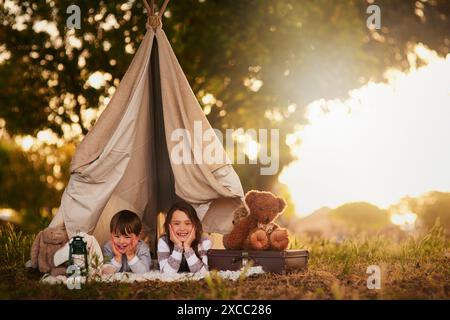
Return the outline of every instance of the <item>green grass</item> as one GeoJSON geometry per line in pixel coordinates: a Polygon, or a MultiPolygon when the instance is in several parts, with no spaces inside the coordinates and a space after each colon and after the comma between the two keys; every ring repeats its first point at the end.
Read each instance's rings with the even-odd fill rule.
{"type": "Polygon", "coordinates": [[[12,224],[8,223],[0,225],[0,271],[9,269],[22,268],[27,260],[29,259],[30,253],[30,249],[34,239],[35,235],[33,234],[26,234],[21,230],[17,227],[12,224]]]}
{"type": "Polygon", "coordinates": [[[4,224],[0,229],[0,299],[450,299],[450,246],[449,239],[445,237],[442,228],[437,225],[425,236],[418,238],[410,238],[397,242],[386,236],[367,237],[361,236],[338,243],[323,239],[293,238],[291,248],[307,248],[310,252],[309,268],[305,271],[286,275],[265,274],[248,278],[242,278],[235,282],[221,279],[214,271],[205,280],[170,283],[158,281],[132,284],[114,283],[91,283],[83,286],[81,290],[70,290],[62,285],[46,285],[39,282],[42,275],[35,271],[26,270],[23,266],[28,257],[33,236],[24,234],[16,227],[4,224]],[[369,290],[366,284],[368,275],[366,271],[369,265],[378,265],[381,269],[381,290],[369,290]]]}

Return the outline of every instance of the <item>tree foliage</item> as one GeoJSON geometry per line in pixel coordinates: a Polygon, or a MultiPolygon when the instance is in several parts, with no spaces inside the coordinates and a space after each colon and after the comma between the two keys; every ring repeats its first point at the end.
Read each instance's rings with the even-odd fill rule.
{"type": "Polygon", "coordinates": [[[331,214],[332,217],[343,222],[347,225],[357,230],[361,230],[380,229],[389,225],[389,215],[387,211],[380,209],[376,206],[366,202],[356,202],[352,203],[345,204],[333,210],[331,214]]]}
{"type": "MultiPolygon", "coordinates": [[[[344,97],[350,89],[360,86],[370,80],[380,80],[387,67],[408,68],[407,54],[414,43],[421,42],[442,54],[449,53],[449,1],[381,0],[376,2],[381,8],[382,30],[369,30],[366,25],[368,2],[359,0],[336,1],[324,0],[271,1],[267,0],[174,0],[169,3],[168,10],[163,22],[165,31],[194,91],[202,105],[212,126],[223,130],[227,128],[275,128],[280,130],[280,170],[294,159],[284,141],[286,136],[302,124],[304,107],[314,99],[344,97]],[[215,99],[203,99],[208,94],[212,94],[215,99]]],[[[146,15],[142,1],[137,0],[95,1],[44,0],[28,1],[10,0],[0,2],[0,53],[10,55],[0,66],[0,117],[6,120],[6,129],[12,134],[34,134],[47,127],[62,136],[65,127],[75,128],[81,134],[74,139],[78,142],[96,120],[87,118],[85,110],[103,108],[124,74],[144,35],[146,15]],[[67,7],[75,3],[81,9],[81,29],[67,29],[67,7]],[[87,84],[89,77],[97,71],[107,74],[105,85],[95,88],[87,84]],[[37,28],[45,21],[54,24],[57,35],[52,35],[37,28]]],[[[259,166],[236,166],[246,188],[270,188],[276,182],[277,176],[260,176],[259,166]]]]}
{"type": "Polygon", "coordinates": [[[442,226],[448,235],[450,235],[450,193],[437,191],[433,191],[418,197],[406,197],[400,201],[400,206],[407,208],[418,216],[418,226],[423,228],[426,233],[437,223],[442,226]]]}

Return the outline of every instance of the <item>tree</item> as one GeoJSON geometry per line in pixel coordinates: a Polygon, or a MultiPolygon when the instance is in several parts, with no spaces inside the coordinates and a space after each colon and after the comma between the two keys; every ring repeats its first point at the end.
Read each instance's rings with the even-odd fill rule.
{"type": "Polygon", "coordinates": [[[450,235],[450,193],[444,192],[434,191],[426,194],[420,197],[410,199],[409,206],[413,212],[418,215],[418,219],[424,228],[428,230],[432,228],[435,224],[438,219],[440,224],[445,229],[448,235],[450,235]]]}
{"type": "MultiPolygon", "coordinates": [[[[421,41],[442,54],[450,52],[448,35],[450,4],[445,0],[422,1],[402,0],[376,1],[382,10],[382,30],[372,31],[366,28],[368,3],[359,0],[339,1],[327,0],[323,1],[213,0],[171,1],[164,23],[164,28],[187,76],[213,127],[221,129],[232,128],[280,128],[280,170],[294,159],[284,141],[285,137],[304,121],[302,116],[306,105],[317,98],[333,98],[345,96],[349,89],[355,88],[372,79],[380,80],[386,67],[407,67],[407,53],[412,43],[421,41]]],[[[12,134],[36,134],[40,129],[50,128],[62,136],[65,125],[81,132],[74,142],[82,138],[95,120],[86,115],[86,110],[97,110],[104,107],[127,68],[143,36],[146,17],[141,1],[77,1],[82,17],[81,30],[68,30],[66,26],[66,8],[74,2],[69,0],[35,1],[10,0],[18,7],[17,13],[7,9],[4,1],[0,5],[3,22],[0,27],[0,42],[4,51],[11,55],[0,67],[0,95],[2,99],[0,118],[5,118],[7,130],[12,134]],[[36,30],[35,23],[45,21],[54,23],[59,35],[53,36],[36,30]],[[105,84],[96,88],[87,84],[89,77],[97,71],[107,74],[105,84]],[[25,19],[23,30],[17,30],[16,19],[25,19]]],[[[238,171],[246,187],[271,188],[278,177],[258,175],[259,166],[237,166],[238,171]]]]}
{"type": "Polygon", "coordinates": [[[366,202],[356,202],[345,204],[337,208],[332,211],[331,216],[332,217],[343,222],[347,225],[357,230],[371,230],[382,229],[390,224],[389,215],[387,211],[379,209],[378,207],[366,202]]]}
{"type": "Polygon", "coordinates": [[[27,152],[22,151],[19,147],[6,139],[2,139],[0,143],[0,208],[5,207],[13,209],[19,213],[22,226],[27,230],[32,231],[40,230],[52,215],[52,209],[59,206],[64,184],[67,180],[68,167],[73,150],[73,146],[67,145],[60,148],[56,148],[52,146],[44,146],[40,149],[27,152]]]}

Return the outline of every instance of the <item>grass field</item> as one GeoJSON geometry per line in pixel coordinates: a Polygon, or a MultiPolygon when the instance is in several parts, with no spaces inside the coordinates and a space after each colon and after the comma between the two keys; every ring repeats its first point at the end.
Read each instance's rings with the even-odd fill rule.
{"type": "Polygon", "coordinates": [[[213,273],[206,280],[170,283],[157,281],[133,284],[115,283],[88,283],[79,290],[70,290],[62,285],[46,285],[38,282],[42,275],[37,272],[28,270],[23,267],[25,262],[29,257],[29,249],[35,236],[23,234],[17,227],[9,225],[1,225],[0,232],[0,299],[450,299],[450,240],[444,236],[443,228],[436,226],[425,236],[418,238],[411,237],[400,242],[381,236],[367,238],[361,237],[337,243],[320,239],[293,239],[291,248],[304,248],[310,251],[309,267],[307,271],[286,275],[265,274],[242,279],[236,282],[223,280],[213,273]],[[381,289],[367,289],[367,269],[371,264],[381,267],[381,289]]]}

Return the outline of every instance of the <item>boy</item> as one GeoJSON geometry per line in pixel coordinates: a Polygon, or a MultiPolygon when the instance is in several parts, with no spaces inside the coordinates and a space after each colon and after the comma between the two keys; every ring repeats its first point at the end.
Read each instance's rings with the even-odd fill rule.
{"type": "Polygon", "coordinates": [[[144,273],[150,271],[151,258],[149,248],[142,240],[139,240],[139,236],[142,226],[140,219],[136,214],[128,210],[122,210],[113,217],[110,224],[111,240],[106,243],[103,249],[103,253],[106,261],[111,260],[104,266],[108,269],[107,273],[123,272],[144,273]]]}

